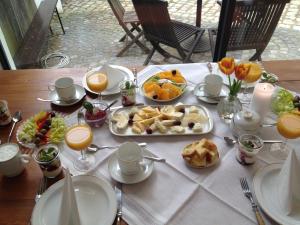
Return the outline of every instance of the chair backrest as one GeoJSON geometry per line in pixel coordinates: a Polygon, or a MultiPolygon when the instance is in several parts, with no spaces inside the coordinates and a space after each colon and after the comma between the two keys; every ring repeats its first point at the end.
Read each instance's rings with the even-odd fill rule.
{"type": "Polygon", "coordinates": [[[285,6],[291,0],[236,0],[234,12],[231,24],[230,35],[227,50],[257,49],[266,47],[271,38],[280,18],[285,6]]]}
{"type": "Polygon", "coordinates": [[[132,0],[135,9],[140,22],[144,32],[144,34],[147,40],[152,41],[158,42],[177,48],[179,43],[176,37],[174,29],[169,15],[168,8],[168,2],[161,0],[132,0]]]}
{"type": "Polygon", "coordinates": [[[123,19],[122,21],[125,11],[124,7],[122,6],[119,0],[108,0],[108,2],[115,16],[120,24],[123,24],[123,19]]]}

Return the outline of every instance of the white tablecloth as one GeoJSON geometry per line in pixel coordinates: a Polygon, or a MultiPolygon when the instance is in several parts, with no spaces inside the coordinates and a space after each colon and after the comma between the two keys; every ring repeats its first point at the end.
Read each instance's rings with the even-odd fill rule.
{"type": "MultiPolygon", "coordinates": [[[[130,185],[123,185],[124,199],[123,203],[124,219],[131,225],[162,225],[166,224],[183,225],[193,225],[197,224],[206,225],[245,225],[256,224],[256,220],[249,201],[243,194],[239,182],[239,177],[247,177],[251,183],[256,170],[270,163],[277,162],[269,153],[268,145],[259,154],[257,162],[251,166],[241,166],[235,158],[235,147],[229,147],[223,140],[223,136],[232,136],[228,125],[220,120],[216,111],[216,105],[209,105],[198,100],[192,93],[193,88],[189,86],[187,91],[178,101],[188,104],[200,104],[206,107],[211,111],[214,121],[214,129],[210,134],[194,136],[154,137],[136,137],[126,138],[113,136],[109,131],[107,125],[94,130],[94,143],[101,145],[115,145],[127,141],[148,142],[147,149],[156,155],[168,159],[166,164],[157,163],[151,176],[142,183],[130,185]],[[180,155],[184,146],[203,137],[210,138],[217,144],[221,158],[220,162],[217,166],[205,169],[193,169],[187,166],[180,155]]],[[[208,72],[206,64],[185,64],[152,66],[146,68],[138,74],[138,80],[140,84],[147,78],[162,69],[179,69],[190,83],[200,83],[208,72]]],[[[107,165],[108,159],[114,150],[102,150],[95,154],[97,163],[96,167],[89,173],[98,176],[103,177],[114,183],[109,174],[107,165]]],[[[73,169],[72,162],[79,154],[71,150],[64,144],[61,157],[64,166],[69,168],[73,174],[78,173],[73,169]]],[[[277,133],[276,128],[264,128],[260,132],[261,138],[282,138],[277,133]]],[[[138,94],[137,101],[147,104],[153,104],[153,102],[138,94]]],[[[68,124],[76,123],[76,112],[68,117],[68,124]]],[[[276,224],[268,218],[264,216],[267,224],[276,224]]],[[[299,146],[299,139],[292,143],[299,146]]],[[[298,154],[300,149],[297,147],[298,154]]]]}

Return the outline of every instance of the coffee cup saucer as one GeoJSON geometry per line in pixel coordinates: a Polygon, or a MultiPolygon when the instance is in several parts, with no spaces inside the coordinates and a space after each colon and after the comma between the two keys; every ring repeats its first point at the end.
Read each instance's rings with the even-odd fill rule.
{"type": "MultiPolygon", "coordinates": [[[[221,98],[214,97],[212,98],[208,97],[204,90],[204,83],[198,83],[194,89],[194,92],[193,92],[196,97],[200,100],[207,103],[213,104],[217,104],[220,100],[221,98]]],[[[229,88],[224,84],[222,84],[221,90],[219,96],[228,96],[229,92],[229,88]]]]}
{"type": "Polygon", "coordinates": [[[54,90],[49,92],[49,98],[51,101],[51,103],[60,106],[69,106],[73,105],[77,103],[86,95],[85,90],[82,86],[75,84],[74,83],[76,94],[75,92],[74,100],[69,101],[65,101],[61,100],[57,93],[55,89],[54,90]]]}
{"type": "MultiPolygon", "coordinates": [[[[141,169],[137,174],[133,175],[126,175],[122,173],[119,165],[117,157],[117,153],[115,151],[110,157],[108,163],[108,168],[110,176],[115,180],[121,183],[126,184],[133,184],[141,182],[148,178],[152,173],[153,171],[154,165],[153,161],[151,161],[144,159],[145,163],[141,164],[141,169]]],[[[153,154],[147,150],[145,148],[142,153],[146,156],[153,156],[153,154]]]]}

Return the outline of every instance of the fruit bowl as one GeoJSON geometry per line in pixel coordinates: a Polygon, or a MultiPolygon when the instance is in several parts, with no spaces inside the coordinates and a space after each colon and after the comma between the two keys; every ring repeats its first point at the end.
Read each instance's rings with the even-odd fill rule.
{"type": "Polygon", "coordinates": [[[156,74],[147,79],[143,84],[141,89],[145,97],[152,100],[156,102],[168,102],[176,99],[182,95],[183,94],[187,84],[185,79],[182,75],[178,70],[171,70],[169,71],[164,71],[156,74]]]}
{"type": "Polygon", "coordinates": [[[91,104],[93,106],[92,111],[85,108],[84,107],[83,112],[84,118],[86,123],[92,127],[101,127],[105,122],[109,112],[108,110],[104,111],[105,108],[107,108],[108,104],[104,102],[98,102],[94,103],[88,103],[91,104]]]}

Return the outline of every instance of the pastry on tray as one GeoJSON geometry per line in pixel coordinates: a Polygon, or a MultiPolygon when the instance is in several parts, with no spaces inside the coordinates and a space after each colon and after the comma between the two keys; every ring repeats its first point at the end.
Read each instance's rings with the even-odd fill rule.
{"type": "Polygon", "coordinates": [[[185,160],[187,164],[193,167],[200,168],[211,166],[218,162],[219,158],[219,155],[217,147],[214,142],[205,138],[204,138],[199,141],[196,141],[188,145],[183,149],[182,154],[183,159],[185,160]]]}

